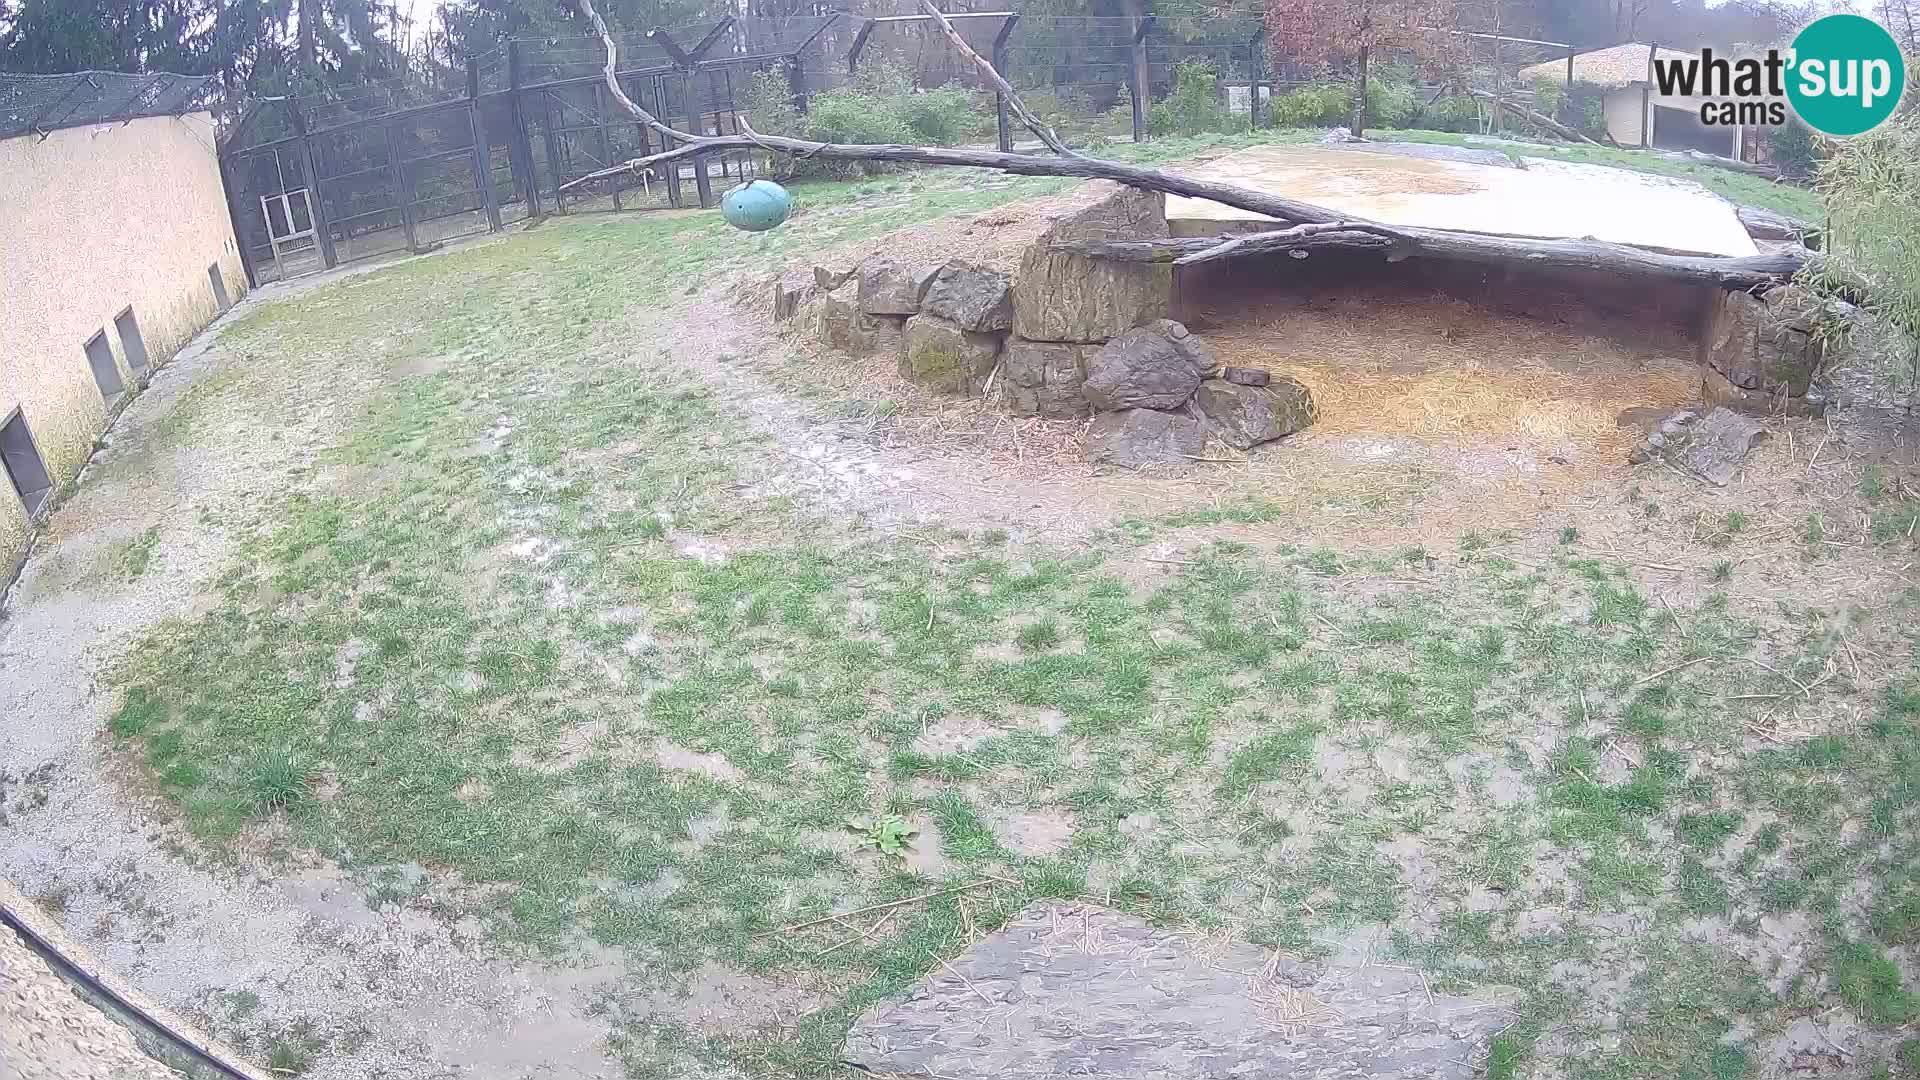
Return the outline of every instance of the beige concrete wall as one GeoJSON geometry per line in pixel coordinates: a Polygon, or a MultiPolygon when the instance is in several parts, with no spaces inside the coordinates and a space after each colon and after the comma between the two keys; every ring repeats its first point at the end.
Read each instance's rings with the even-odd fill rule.
{"type": "Polygon", "coordinates": [[[1602,99],[1604,121],[1607,132],[1621,146],[1636,147],[1640,145],[1645,120],[1643,95],[1640,85],[1607,90],[1602,99]]]}
{"type": "MultiPolygon", "coordinates": [[[[88,338],[104,329],[129,390],[136,386],[113,321],[121,310],[133,306],[152,365],[162,364],[218,314],[206,267],[219,263],[230,299],[237,301],[247,284],[230,225],[207,113],[59,130],[44,139],[31,135],[0,141],[0,422],[17,406],[23,411],[56,486],[75,477],[110,416],[82,351],[88,338]]],[[[24,546],[29,524],[11,485],[0,479],[0,585],[4,583],[24,546]]]]}

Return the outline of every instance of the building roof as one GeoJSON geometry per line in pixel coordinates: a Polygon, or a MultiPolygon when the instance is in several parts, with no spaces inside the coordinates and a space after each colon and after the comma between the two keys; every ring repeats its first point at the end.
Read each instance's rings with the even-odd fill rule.
{"type": "MultiPolygon", "coordinates": [[[[1573,61],[1574,79],[1610,88],[1621,87],[1647,82],[1650,54],[1655,46],[1638,43],[1628,43],[1576,55],[1573,61]]],[[[1527,82],[1542,77],[1564,82],[1567,66],[1564,58],[1530,66],[1519,71],[1520,78],[1527,82]]],[[[1663,59],[1685,59],[1699,55],[1661,48],[1658,55],[1663,59]]]]}
{"type": "Polygon", "coordinates": [[[30,133],[43,135],[63,128],[122,121],[151,116],[178,115],[205,109],[207,98],[218,88],[215,76],[188,76],[169,73],[135,74],[89,71],[52,75],[0,74],[0,140],[30,133]]]}

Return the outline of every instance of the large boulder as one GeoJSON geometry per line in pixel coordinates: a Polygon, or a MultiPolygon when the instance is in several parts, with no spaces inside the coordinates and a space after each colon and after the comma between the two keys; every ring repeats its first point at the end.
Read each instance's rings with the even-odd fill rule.
{"type": "Polygon", "coordinates": [[[866,314],[913,315],[920,313],[922,300],[939,267],[907,263],[886,257],[874,257],[861,262],[858,275],[859,309],[866,314]]]}
{"type": "Polygon", "coordinates": [[[1173,274],[1170,266],[1093,259],[1052,249],[1060,241],[1164,238],[1169,236],[1162,195],[1104,182],[1087,185],[1088,198],[1064,212],[1024,252],[1013,286],[1014,332],[1030,341],[1101,342],[1168,313],[1173,274]]]}
{"type": "Polygon", "coordinates": [[[998,335],[968,331],[949,320],[931,314],[920,314],[906,320],[899,364],[899,375],[911,382],[936,392],[961,394],[973,392],[991,372],[999,353],[1000,340],[998,335]]]}
{"type": "Polygon", "coordinates": [[[1124,333],[1107,342],[1088,361],[1085,394],[1090,405],[1099,412],[1134,408],[1175,409],[1191,398],[1201,381],[1220,371],[1219,359],[1205,343],[1179,322],[1162,319],[1124,333]]]}
{"type": "Polygon", "coordinates": [[[966,330],[978,332],[1004,331],[1011,327],[1013,316],[1011,285],[1007,275],[999,271],[956,260],[945,264],[936,271],[921,303],[921,311],[947,319],[966,330]]]}
{"type": "Polygon", "coordinates": [[[1707,331],[1701,338],[1702,367],[1724,379],[1733,388],[1754,393],[1759,399],[1802,398],[1826,359],[1825,348],[1816,330],[1825,305],[1801,286],[1787,285],[1773,288],[1760,298],[1739,290],[1719,293],[1710,306],[1707,331]]]}
{"type": "Polygon", "coordinates": [[[849,280],[839,288],[818,299],[818,337],[828,346],[856,356],[880,355],[897,353],[901,347],[904,319],[897,316],[878,316],[866,314],[859,309],[857,283],[849,280]]]}
{"type": "Polygon", "coordinates": [[[1640,465],[1660,458],[1680,471],[1719,486],[1726,486],[1738,473],[1750,451],[1767,438],[1767,432],[1755,421],[1723,407],[1714,409],[1704,415],[1691,411],[1680,411],[1667,419],[1628,455],[1631,462],[1640,465]]]}
{"type": "Polygon", "coordinates": [[[807,301],[819,291],[816,278],[810,269],[787,270],[775,279],[773,289],[773,317],[775,322],[783,322],[793,317],[807,301]]]}
{"type": "Polygon", "coordinates": [[[1311,391],[1295,380],[1282,376],[1265,386],[1248,386],[1220,379],[1209,379],[1201,384],[1194,397],[1195,406],[1221,441],[1242,450],[1289,435],[1310,425],[1315,417],[1311,391]]]}
{"type": "Polygon", "coordinates": [[[816,256],[811,269],[818,289],[822,293],[832,292],[853,278],[858,273],[861,261],[859,256],[845,251],[816,256]]]}
{"type": "Polygon", "coordinates": [[[1134,468],[1163,464],[1188,464],[1203,451],[1207,430],[1201,421],[1183,413],[1173,413],[1144,408],[1099,413],[1091,423],[1085,446],[1088,459],[1094,464],[1134,468]]]}
{"type": "Polygon", "coordinates": [[[1090,409],[1084,391],[1087,357],[1095,347],[1069,343],[1035,342],[1015,337],[1008,340],[1002,361],[1003,396],[1007,409],[1015,416],[1038,416],[1053,419],[1078,419],[1090,409]]]}

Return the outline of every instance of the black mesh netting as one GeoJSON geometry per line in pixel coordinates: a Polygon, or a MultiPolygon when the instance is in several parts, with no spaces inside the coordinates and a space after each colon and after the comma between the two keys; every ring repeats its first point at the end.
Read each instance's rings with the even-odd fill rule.
{"type": "Polygon", "coordinates": [[[57,75],[0,74],[0,139],[31,133],[46,133],[63,128],[120,121],[151,116],[177,115],[201,108],[216,86],[212,76],[187,76],[165,73],[137,75],[89,71],[57,75]]]}

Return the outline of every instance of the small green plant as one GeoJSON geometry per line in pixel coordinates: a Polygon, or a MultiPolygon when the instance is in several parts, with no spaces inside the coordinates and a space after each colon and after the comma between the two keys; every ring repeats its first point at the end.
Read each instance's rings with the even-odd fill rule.
{"type": "Polygon", "coordinates": [[[1732,577],[1734,565],[1731,561],[1721,560],[1714,564],[1710,572],[1710,579],[1715,582],[1727,582],[1732,577]]]}
{"type": "Polygon", "coordinates": [[[1886,469],[1879,463],[1870,463],[1864,468],[1859,484],[1860,494],[1870,502],[1877,502],[1887,494],[1886,469]]]}
{"type": "Polygon", "coordinates": [[[265,812],[293,807],[307,796],[307,770],[299,764],[293,752],[284,749],[261,752],[250,759],[244,767],[243,786],[256,812],[265,812]]]}
{"type": "Polygon", "coordinates": [[[1562,528],[1559,534],[1559,543],[1562,545],[1571,545],[1577,541],[1579,534],[1577,528],[1570,525],[1562,528]]]}
{"type": "Polygon", "coordinates": [[[898,815],[887,815],[874,820],[850,819],[845,823],[847,828],[861,834],[860,846],[873,848],[887,856],[898,856],[907,851],[918,831],[898,815]]]}
{"type": "Polygon", "coordinates": [[[150,565],[159,536],[159,527],[155,525],[148,528],[124,548],[120,555],[120,566],[128,579],[137,579],[145,573],[150,565]]]}
{"type": "Polygon", "coordinates": [[[281,1076],[296,1076],[306,1073],[312,1066],[312,1048],[308,1040],[283,1037],[274,1038],[268,1050],[267,1063],[269,1072],[281,1076]]]}
{"type": "Polygon", "coordinates": [[[1899,969],[1875,943],[1865,941],[1841,940],[1834,946],[1831,960],[1833,985],[1840,997],[1857,1013],[1876,1024],[1897,1025],[1906,1022],[1916,1011],[1915,996],[1904,988],[1899,969]]]}
{"type": "Polygon", "coordinates": [[[1912,539],[1920,529],[1920,502],[1905,502],[1885,509],[1875,510],[1870,518],[1869,531],[1876,543],[1889,543],[1904,539],[1912,539]]]}
{"type": "Polygon", "coordinates": [[[1017,642],[1023,650],[1032,652],[1043,651],[1057,646],[1064,639],[1059,624],[1055,619],[1049,617],[1023,627],[1017,632],[1017,642]]]}
{"type": "Polygon", "coordinates": [[[1920,1037],[1913,1037],[1905,1040],[1899,1045],[1895,1055],[1895,1061],[1899,1067],[1901,1077],[1920,1077],[1920,1037]]]}
{"type": "Polygon", "coordinates": [[[1821,515],[1814,513],[1807,516],[1803,522],[1801,530],[1801,540],[1810,545],[1818,544],[1825,539],[1824,523],[1821,515]]]}
{"type": "Polygon", "coordinates": [[[1715,549],[1723,549],[1731,545],[1736,537],[1745,530],[1749,519],[1743,511],[1734,510],[1728,512],[1717,526],[1710,531],[1704,539],[1708,546],[1715,549]]]}

